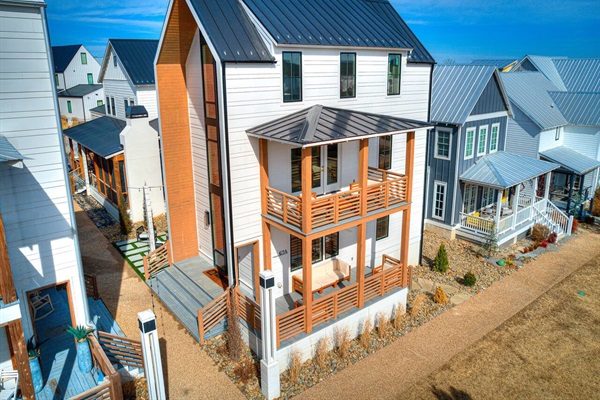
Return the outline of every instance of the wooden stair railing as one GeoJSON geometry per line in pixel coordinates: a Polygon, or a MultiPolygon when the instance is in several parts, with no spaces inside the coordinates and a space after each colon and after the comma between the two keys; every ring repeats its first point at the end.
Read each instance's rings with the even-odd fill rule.
{"type": "Polygon", "coordinates": [[[171,259],[168,240],[163,245],[152,252],[150,252],[147,256],[143,257],[144,270],[145,280],[148,280],[161,270],[171,265],[171,259]]]}
{"type": "Polygon", "coordinates": [[[230,300],[229,290],[226,290],[216,298],[209,303],[203,308],[198,310],[198,318],[199,340],[200,344],[203,344],[205,340],[204,338],[207,333],[218,324],[226,319],[230,300]]]}
{"type": "Polygon", "coordinates": [[[260,305],[250,298],[241,292],[238,285],[235,288],[237,306],[237,310],[239,317],[243,319],[248,325],[252,329],[258,332],[262,331],[261,330],[261,310],[260,305]]]}
{"type": "Polygon", "coordinates": [[[143,355],[141,341],[132,339],[126,337],[114,335],[100,331],[98,333],[98,340],[106,355],[112,364],[118,364],[135,368],[143,369],[144,367],[143,355]]]}

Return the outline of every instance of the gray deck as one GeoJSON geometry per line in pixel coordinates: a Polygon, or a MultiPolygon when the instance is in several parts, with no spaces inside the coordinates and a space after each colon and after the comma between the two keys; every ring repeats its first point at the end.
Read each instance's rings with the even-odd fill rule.
{"type": "MultiPolygon", "coordinates": [[[[179,262],[158,272],[155,276],[147,282],[151,289],[161,301],[174,315],[196,340],[199,340],[198,321],[198,311],[218,296],[223,293],[223,289],[207,277],[203,272],[213,268],[212,262],[201,256],[179,262]]],[[[205,338],[213,337],[223,332],[224,326],[223,322],[206,334],[205,338]]]]}

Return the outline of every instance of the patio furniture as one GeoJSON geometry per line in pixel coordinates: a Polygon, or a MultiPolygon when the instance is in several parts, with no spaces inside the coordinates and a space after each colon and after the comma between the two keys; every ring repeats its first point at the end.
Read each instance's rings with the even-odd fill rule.
{"type": "Polygon", "coordinates": [[[380,266],[374,267],[372,271],[372,275],[383,272],[385,270],[395,267],[400,264],[400,261],[388,255],[384,254],[383,256],[382,254],[382,263],[380,266]]]}
{"type": "Polygon", "coordinates": [[[34,316],[34,321],[39,320],[49,315],[54,311],[54,307],[50,298],[49,294],[42,296],[39,291],[35,291],[29,296],[31,306],[33,310],[34,316]],[[49,308],[49,310],[43,314],[38,316],[38,314],[42,308],[49,308]]]}
{"type": "MultiPolygon", "coordinates": [[[[318,292],[322,294],[324,289],[331,286],[335,287],[344,280],[350,281],[350,265],[338,259],[330,259],[321,264],[312,268],[312,293],[318,292]]],[[[292,276],[292,290],[302,293],[303,287],[302,273],[301,271],[292,276]]]]}
{"type": "Polygon", "coordinates": [[[17,400],[17,395],[19,380],[19,376],[18,371],[12,370],[0,370],[0,391],[4,392],[8,390],[12,393],[8,393],[8,397],[2,397],[8,400],[13,399],[17,400]],[[12,380],[14,380],[14,387],[6,384],[8,382],[12,380]]]}

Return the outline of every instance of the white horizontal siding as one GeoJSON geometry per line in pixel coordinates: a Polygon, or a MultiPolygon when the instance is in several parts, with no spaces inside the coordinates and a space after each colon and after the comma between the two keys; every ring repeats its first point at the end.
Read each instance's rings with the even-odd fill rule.
{"type": "Polygon", "coordinates": [[[107,96],[111,98],[114,97],[116,109],[116,118],[125,119],[125,110],[124,99],[133,99],[136,103],[136,97],[135,90],[127,80],[114,80],[105,78],[103,82],[105,102],[107,96]]]}
{"type": "Polygon", "coordinates": [[[68,89],[79,84],[88,84],[87,74],[91,73],[93,77],[93,82],[94,84],[98,83],[98,79],[100,70],[100,65],[89,51],[83,46],[81,46],[67,67],[64,72],[64,80],[68,89]],[[87,64],[82,64],[81,59],[81,53],[87,53],[87,64]]]}
{"type": "Polygon", "coordinates": [[[549,149],[561,146],[563,145],[563,128],[552,128],[552,129],[541,131],[539,139],[539,151],[542,152],[549,149]],[[557,130],[559,131],[559,136],[557,141],[556,136],[557,130]]]}
{"type": "Polygon", "coordinates": [[[158,114],[157,107],[157,94],[155,88],[142,88],[137,88],[137,96],[136,105],[143,105],[146,109],[148,113],[150,119],[157,118],[158,114]]]}

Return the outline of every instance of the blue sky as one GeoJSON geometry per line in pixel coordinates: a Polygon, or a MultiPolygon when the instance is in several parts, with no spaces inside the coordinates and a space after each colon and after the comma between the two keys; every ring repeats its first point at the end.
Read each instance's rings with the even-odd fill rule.
{"type": "MultiPolygon", "coordinates": [[[[451,59],[457,62],[467,62],[474,58],[519,58],[526,54],[600,58],[600,0],[391,0],[395,7],[439,63],[451,59]]],[[[168,0],[93,0],[69,2],[62,0],[46,0],[52,45],[83,43],[94,56],[102,58],[108,38],[159,38],[168,0]]]]}

